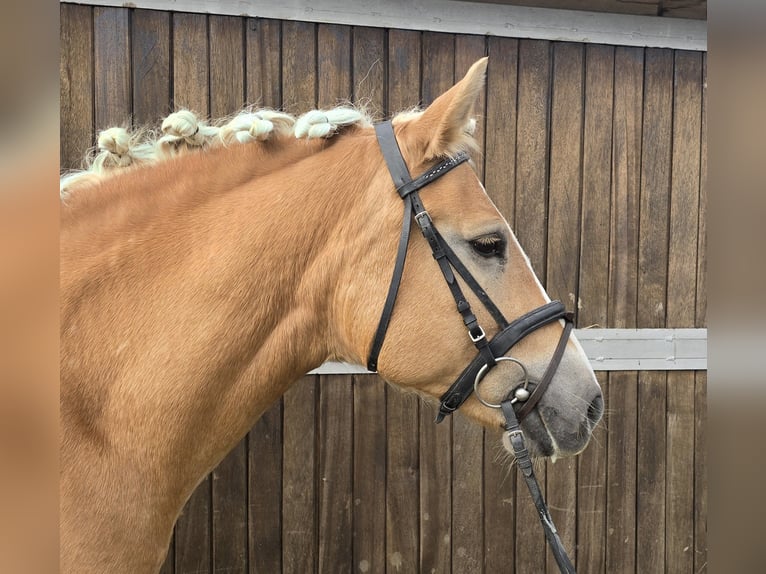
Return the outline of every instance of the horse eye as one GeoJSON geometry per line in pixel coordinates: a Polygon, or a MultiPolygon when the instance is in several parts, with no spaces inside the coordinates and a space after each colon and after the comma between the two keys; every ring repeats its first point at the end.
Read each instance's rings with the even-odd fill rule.
{"type": "Polygon", "coordinates": [[[470,241],[471,246],[475,252],[484,257],[503,257],[505,253],[505,242],[502,237],[493,234],[493,235],[484,236],[470,241]]]}

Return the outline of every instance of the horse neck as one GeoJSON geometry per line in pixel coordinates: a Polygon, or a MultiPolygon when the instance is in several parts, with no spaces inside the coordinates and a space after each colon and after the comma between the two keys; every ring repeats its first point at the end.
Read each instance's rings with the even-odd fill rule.
{"type": "Polygon", "coordinates": [[[338,251],[343,243],[355,240],[344,229],[344,215],[354,211],[355,198],[363,196],[365,163],[358,145],[297,142],[287,145],[281,160],[269,169],[256,167],[278,151],[245,146],[187,158],[115,178],[111,187],[121,189],[113,204],[97,196],[99,189],[83,190],[97,197],[89,204],[86,198],[62,219],[62,417],[65,430],[80,434],[86,443],[118,451],[149,466],[173,461],[162,473],[184,491],[181,497],[234,445],[266,408],[287,389],[290,383],[334,353],[333,301],[344,258],[338,251]]]}

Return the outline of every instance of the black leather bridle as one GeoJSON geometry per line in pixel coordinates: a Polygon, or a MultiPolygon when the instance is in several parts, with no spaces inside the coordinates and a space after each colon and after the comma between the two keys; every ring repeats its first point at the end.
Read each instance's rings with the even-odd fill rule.
{"type": "Polygon", "coordinates": [[[505,426],[518,463],[537,508],[547,538],[561,571],[568,574],[575,572],[556,531],[536,480],[519,422],[532,411],[549,385],[560,362],[573,327],[572,316],[560,301],[552,301],[527,313],[510,323],[439,233],[419,197],[418,190],[444,175],[467,160],[468,156],[464,151],[446,159],[413,180],[400,152],[391,121],[376,124],[375,129],[379,145],[398,193],[404,202],[404,217],[393,274],[379,323],[370,349],[367,368],[375,373],[378,369],[378,360],[392,315],[403,273],[413,218],[428,243],[454,299],[470,338],[478,353],[447,391],[441,397],[437,423],[459,408],[476,389],[482,377],[500,361],[509,360],[519,364],[525,373],[525,381],[498,405],[489,404],[477,396],[483,404],[501,409],[506,420],[505,426]],[[533,331],[560,319],[565,320],[565,326],[550,362],[541,380],[536,383],[530,382],[523,365],[515,359],[505,356],[514,345],[533,331]],[[456,274],[460,276],[498,324],[499,332],[489,341],[458,282],[456,274]]]}

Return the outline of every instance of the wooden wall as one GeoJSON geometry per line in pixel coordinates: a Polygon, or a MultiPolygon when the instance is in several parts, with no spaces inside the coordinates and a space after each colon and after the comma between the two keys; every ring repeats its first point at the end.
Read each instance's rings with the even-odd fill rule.
{"type": "MultiPolygon", "coordinates": [[[[73,5],[61,4],[61,168],[76,167],[99,130],[114,124],[155,122],[179,105],[215,116],[231,113],[248,101],[298,112],[347,100],[366,103],[381,116],[433,100],[482,55],[490,55],[487,90],[480,103],[479,137],[486,151],[477,166],[490,194],[512,225],[551,295],[576,308],[578,327],[705,327],[706,54],[695,52],[365,28],[209,15],[73,5]]],[[[460,416],[434,426],[434,408],[366,376],[306,376],[272,408],[192,496],[178,522],[164,573],[245,572],[535,573],[557,571],[528,495],[503,457],[496,437],[479,430],[460,416]]],[[[581,572],[696,573],[707,571],[705,426],[706,372],[599,372],[607,403],[606,420],[583,455],[538,467],[557,528],[581,572]]]]}

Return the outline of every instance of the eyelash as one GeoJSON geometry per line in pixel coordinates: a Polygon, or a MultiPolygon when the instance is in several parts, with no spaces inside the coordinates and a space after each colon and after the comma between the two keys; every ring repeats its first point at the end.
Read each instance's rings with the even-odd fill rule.
{"type": "Polygon", "coordinates": [[[473,250],[478,254],[484,257],[491,258],[491,257],[500,258],[504,257],[505,253],[505,242],[502,237],[495,235],[490,235],[488,236],[484,236],[471,241],[470,244],[473,250]]]}

